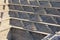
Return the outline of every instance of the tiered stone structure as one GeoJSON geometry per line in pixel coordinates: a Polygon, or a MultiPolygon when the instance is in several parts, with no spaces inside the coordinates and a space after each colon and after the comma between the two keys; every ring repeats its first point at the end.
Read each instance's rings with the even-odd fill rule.
{"type": "Polygon", "coordinates": [[[0,3],[0,39],[3,40],[42,40],[46,39],[47,40],[51,39],[52,40],[51,37],[55,34],[57,34],[55,33],[60,31],[60,0],[1,0],[0,3]]]}

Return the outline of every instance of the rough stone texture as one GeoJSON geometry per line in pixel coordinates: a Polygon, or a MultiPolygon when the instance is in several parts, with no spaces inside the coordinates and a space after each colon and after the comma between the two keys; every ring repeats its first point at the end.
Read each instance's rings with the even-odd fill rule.
{"type": "MultiPolygon", "coordinates": [[[[7,30],[0,31],[0,40],[8,40],[8,38],[7,38],[9,33],[9,29],[5,29],[7,30]]],[[[10,38],[10,37],[9,36],[9,38],[10,38]]]]}
{"type": "Polygon", "coordinates": [[[40,40],[46,36],[46,35],[33,32],[24,30],[19,29],[15,28],[11,28],[12,36],[12,40],[40,40]]]}
{"type": "Polygon", "coordinates": [[[11,40],[40,40],[45,37],[45,35],[51,34],[55,34],[56,32],[60,31],[60,4],[59,6],[60,2],[59,0],[0,0],[0,40],[8,40],[6,39],[11,40]],[[9,31],[8,29],[11,28],[12,27],[14,28],[9,31]],[[10,38],[11,36],[12,35],[12,38],[10,38]],[[3,12],[3,17],[2,15],[3,12]],[[12,34],[9,33],[11,32],[12,34]],[[22,31],[21,29],[22,27],[22,31]],[[16,28],[18,29],[15,29],[16,28]],[[32,32],[29,32],[30,31],[32,32]],[[36,33],[33,33],[34,32],[36,33]]]}

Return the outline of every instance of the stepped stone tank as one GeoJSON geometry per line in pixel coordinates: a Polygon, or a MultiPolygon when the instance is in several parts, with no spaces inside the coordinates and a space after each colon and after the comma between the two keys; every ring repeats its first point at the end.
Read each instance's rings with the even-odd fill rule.
{"type": "Polygon", "coordinates": [[[60,0],[1,0],[0,3],[0,40],[59,40],[60,38],[60,0]]]}

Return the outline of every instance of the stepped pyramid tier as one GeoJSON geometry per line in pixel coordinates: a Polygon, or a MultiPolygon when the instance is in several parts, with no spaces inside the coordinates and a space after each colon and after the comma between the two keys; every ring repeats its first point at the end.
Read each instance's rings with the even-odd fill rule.
{"type": "Polygon", "coordinates": [[[1,34],[0,39],[3,40],[54,40],[54,38],[58,38],[56,39],[59,40],[60,36],[60,33],[58,37],[57,32],[58,34],[60,30],[60,0],[1,0],[0,3],[0,36],[1,34]],[[57,36],[57,37],[55,36],[56,34],[57,36]]]}

